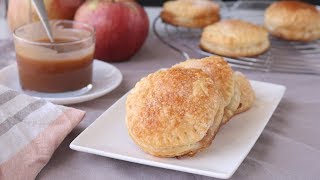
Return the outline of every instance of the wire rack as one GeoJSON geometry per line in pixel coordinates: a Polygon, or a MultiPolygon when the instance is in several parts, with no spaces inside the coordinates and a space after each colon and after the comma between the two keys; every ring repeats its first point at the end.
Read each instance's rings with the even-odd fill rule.
{"type": "MultiPolygon", "coordinates": [[[[226,58],[230,65],[234,67],[267,72],[300,73],[301,74],[311,74],[320,75],[320,41],[316,41],[307,43],[284,41],[270,36],[271,47],[268,51],[261,55],[254,57],[226,58]]],[[[201,34],[201,29],[194,29],[174,26],[164,23],[159,16],[153,21],[153,29],[155,34],[162,42],[183,55],[186,59],[193,58],[199,58],[212,55],[212,54],[204,51],[199,48],[199,42],[201,34]]],[[[229,7],[223,3],[221,6],[221,13],[222,19],[231,18],[242,19],[256,24],[263,25],[263,16],[265,8],[269,6],[271,2],[247,1],[238,1],[229,7]]]]}

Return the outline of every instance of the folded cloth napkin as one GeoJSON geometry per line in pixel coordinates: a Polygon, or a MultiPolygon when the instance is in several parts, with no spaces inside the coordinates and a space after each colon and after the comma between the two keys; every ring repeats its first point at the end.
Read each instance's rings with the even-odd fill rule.
{"type": "Polygon", "coordinates": [[[84,111],[62,106],[55,105],[42,99],[34,98],[17,92],[0,85],[0,180],[22,180],[34,179],[40,171],[47,163],[55,150],[67,135],[82,119],[85,113],[84,111]]]}

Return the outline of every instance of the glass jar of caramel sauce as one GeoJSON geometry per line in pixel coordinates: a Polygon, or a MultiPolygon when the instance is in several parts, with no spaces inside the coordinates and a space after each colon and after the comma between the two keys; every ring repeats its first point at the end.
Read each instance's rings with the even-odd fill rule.
{"type": "Polygon", "coordinates": [[[27,24],[17,28],[14,32],[14,41],[20,84],[22,89],[48,93],[56,93],[76,91],[91,86],[92,80],[92,68],[95,45],[95,32],[93,27],[87,24],[66,20],[50,20],[51,29],[54,38],[54,42],[52,42],[48,39],[45,31],[40,22],[27,24]]]}

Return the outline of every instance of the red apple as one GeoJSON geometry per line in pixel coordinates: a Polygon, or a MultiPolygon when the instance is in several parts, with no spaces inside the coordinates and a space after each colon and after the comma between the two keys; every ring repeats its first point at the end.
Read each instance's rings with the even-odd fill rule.
{"type": "Polygon", "coordinates": [[[143,8],[137,3],[133,1],[97,0],[92,0],[90,1],[86,1],[77,11],[75,15],[75,20],[87,23],[93,25],[96,30],[96,41],[95,58],[107,61],[123,61],[127,60],[137,52],[143,44],[148,34],[149,28],[149,21],[146,13],[143,8]]]}
{"type": "MultiPolygon", "coordinates": [[[[17,27],[24,24],[39,20],[38,16],[35,10],[31,4],[31,0],[9,0],[8,13],[7,12],[8,22],[9,26],[12,31],[17,27]]],[[[84,1],[85,0],[44,0],[45,7],[47,11],[49,19],[73,19],[76,11],[79,7],[84,1]]]]}

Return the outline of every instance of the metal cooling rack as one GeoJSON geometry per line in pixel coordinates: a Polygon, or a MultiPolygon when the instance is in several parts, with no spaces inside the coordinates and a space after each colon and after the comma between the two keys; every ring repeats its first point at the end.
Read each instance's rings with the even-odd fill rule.
{"type": "MultiPolygon", "coordinates": [[[[265,53],[256,57],[226,58],[230,65],[234,67],[267,72],[299,73],[302,74],[313,74],[320,75],[320,41],[316,41],[307,43],[284,41],[270,36],[271,48],[265,53]]],[[[155,34],[162,42],[183,55],[186,59],[193,58],[199,58],[212,55],[214,55],[204,51],[199,48],[199,42],[201,34],[201,29],[193,29],[173,26],[163,22],[159,16],[153,21],[153,29],[155,34]]],[[[257,24],[263,25],[263,16],[265,8],[269,6],[271,2],[247,1],[239,1],[230,6],[222,5],[221,12],[222,19],[229,18],[233,18],[242,19],[257,24]]]]}

